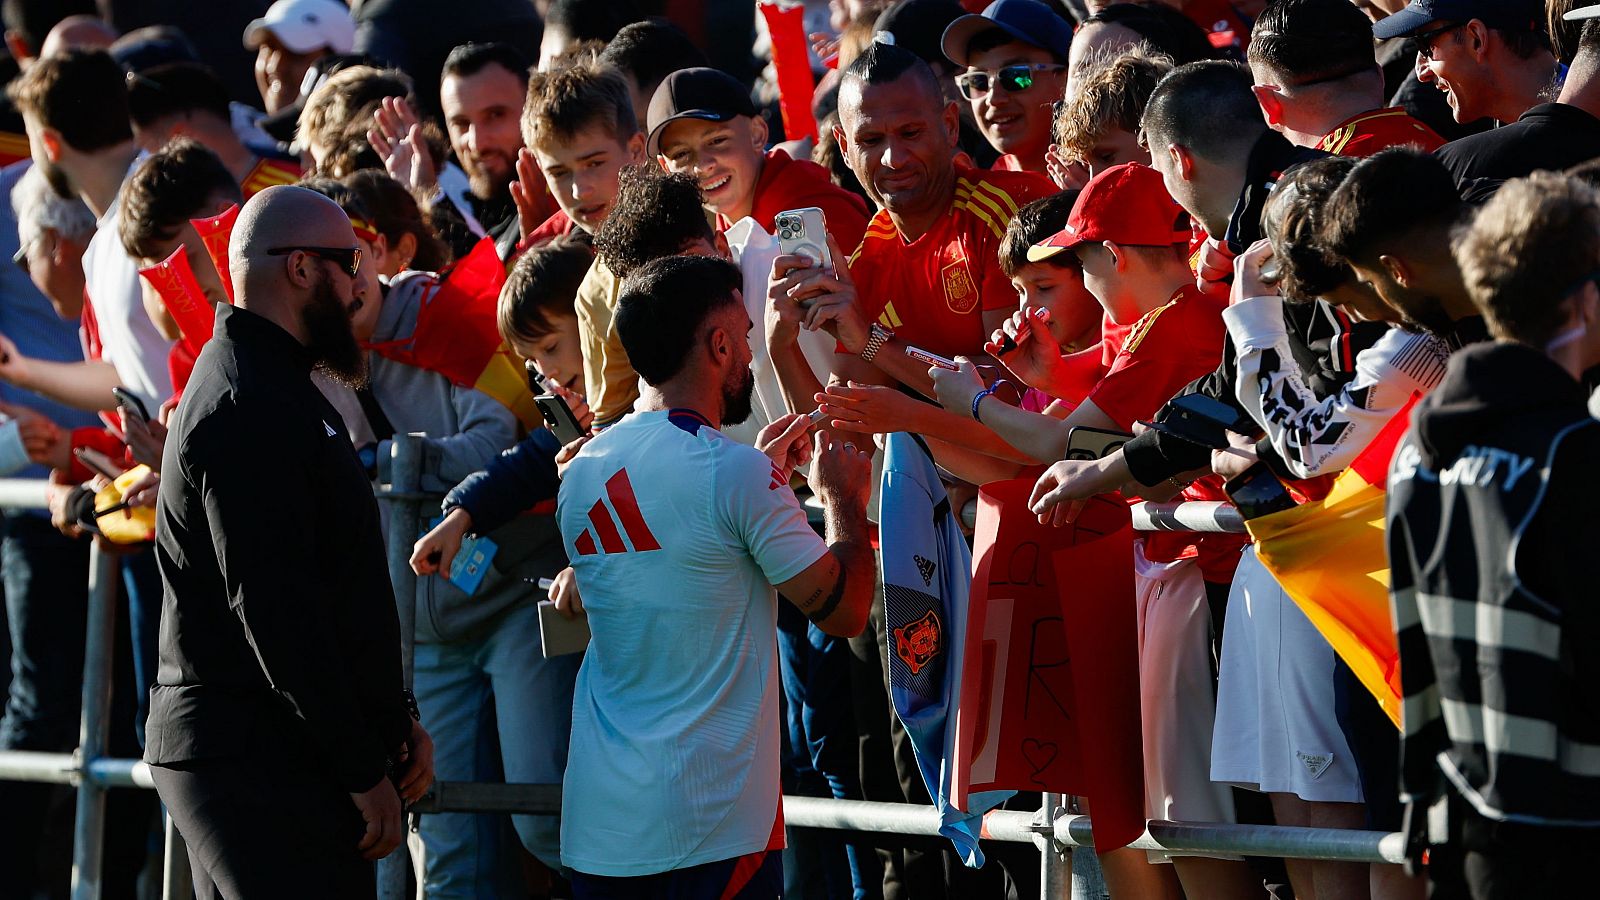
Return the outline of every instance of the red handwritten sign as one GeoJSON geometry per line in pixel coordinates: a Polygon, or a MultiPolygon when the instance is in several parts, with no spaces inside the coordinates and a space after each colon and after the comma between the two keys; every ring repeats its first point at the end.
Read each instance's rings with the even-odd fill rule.
{"type": "Polygon", "coordinates": [[[1059,792],[1086,796],[1092,802],[1096,849],[1123,847],[1144,831],[1142,755],[1130,513],[1123,502],[1098,498],[1087,505],[1073,527],[1043,527],[1026,507],[1033,479],[1020,479],[982,487],[974,548],[977,562],[970,602],[955,758],[955,803],[962,807],[969,792],[1002,789],[1059,792]]]}

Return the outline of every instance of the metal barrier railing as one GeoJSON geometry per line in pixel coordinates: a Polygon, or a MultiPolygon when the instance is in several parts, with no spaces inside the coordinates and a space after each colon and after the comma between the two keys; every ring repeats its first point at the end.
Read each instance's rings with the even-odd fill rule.
{"type": "MultiPolygon", "coordinates": [[[[103,856],[105,790],[112,788],[154,789],[149,769],[142,761],[106,757],[112,647],[116,609],[117,559],[95,547],[91,551],[82,717],[79,750],[67,754],[0,750],[0,779],[76,785],[77,791],[71,900],[98,900],[103,856]]],[[[1377,863],[1403,862],[1403,836],[1397,833],[1329,829],[1152,821],[1132,848],[1191,853],[1224,853],[1377,863]]],[[[412,535],[419,534],[423,503],[437,503],[439,495],[421,490],[421,435],[396,435],[389,467],[389,486],[378,491],[377,498],[390,505],[387,553],[401,627],[405,680],[411,685],[415,623],[415,578],[408,569],[412,535]]],[[[1070,848],[1093,846],[1090,817],[1067,814],[1061,794],[1046,794],[1040,811],[994,810],[983,816],[985,840],[1035,844],[1041,851],[1042,896],[1047,900],[1064,900],[1073,895],[1070,848]]],[[[938,836],[939,815],[931,806],[787,796],[783,798],[785,823],[793,827],[932,837],[938,836]]],[[[549,815],[560,812],[560,785],[437,782],[417,807],[420,813],[461,812],[549,815]]],[[[1231,506],[1213,502],[1138,503],[1134,508],[1135,529],[1243,532],[1243,523],[1231,506]]],[[[183,841],[167,816],[163,898],[190,898],[190,876],[183,841]]],[[[0,478],[0,508],[45,508],[46,482],[0,478]]],[[[409,854],[396,851],[379,865],[379,895],[387,900],[406,897],[409,854]]]]}

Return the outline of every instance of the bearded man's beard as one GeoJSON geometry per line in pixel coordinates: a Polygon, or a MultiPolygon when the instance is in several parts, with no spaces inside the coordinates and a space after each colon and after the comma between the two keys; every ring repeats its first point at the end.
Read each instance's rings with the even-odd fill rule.
{"type": "Polygon", "coordinates": [[[316,368],[324,372],[335,381],[359,391],[369,385],[366,358],[353,332],[350,312],[341,301],[328,276],[324,276],[314,291],[311,300],[303,310],[301,316],[307,339],[306,348],[316,368]]]}

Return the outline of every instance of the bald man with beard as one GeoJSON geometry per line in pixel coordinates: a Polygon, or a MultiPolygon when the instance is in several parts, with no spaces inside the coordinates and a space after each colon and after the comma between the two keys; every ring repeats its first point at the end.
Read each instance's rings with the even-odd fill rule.
{"type": "Polygon", "coordinates": [[[365,365],[349,320],[365,301],[357,275],[363,262],[349,220],[333,201],[301,187],[267,188],[244,205],[233,233],[229,262],[238,305],[218,307],[214,337],[201,352],[167,440],[158,501],[157,558],[164,584],[159,673],[151,697],[146,756],[162,798],[189,845],[197,898],[308,897],[375,897],[374,860],[384,857],[403,841],[402,804],[417,801],[432,781],[432,744],[403,685],[398,623],[373,494],[340,417],[309,379],[314,367],[357,387],[365,382],[365,365]]]}

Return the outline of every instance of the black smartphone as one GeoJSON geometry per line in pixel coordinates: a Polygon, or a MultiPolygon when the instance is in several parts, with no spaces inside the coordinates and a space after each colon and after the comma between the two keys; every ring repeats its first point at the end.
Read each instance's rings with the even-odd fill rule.
{"type": "Polygon", "coordinates": [[[1075,426],[1070,429],[1067,450],[1064,458],[1068,460],[1083,461],[1098,459],[1109,455],[1122,447],[1133,435],[1125,432],[1094,428],[1086,426],[1075,426]]]}
{"type": "Polygon", "coordinates": [[[1286,488],[1273,472],[1264,463],[1257,463],[1225,483],[1224,490],[1243,518],[1249,520],[1293,508],[1297,504],[1286,488]]]}
{"type": "Polygon", "coordinates": [[[97,450],[87,447],[73,448],[72,453],[84,466],[109,480],[115,480],[125,471],[119,467],[109,457],[97,450]]]}
{"type": "Polygon", "coordinates": [[[1156,421],[1144,423],[1155,430],[1210,449],[1219,450],[1229,447],[1227,432],[1232,431],[1246,435],[1256,433],[1257,429],[1249,423],[1242,421],[1234,408],[1214,398],[1198,393],[1190,393],[1174,399],[1165,406],[1165,416],[1156,421]]]}
{"type": "Polygon", "coordinates": [[[141,399],[122,386],[112,387],[112,393],[119,407],[123,411],[125,416],[133,416],[148,424],[150,417],[141,399]]]}
{"type": "Polygon", "coordinates": [[[534,398],[546,424],[563,446],[583,436],[583,430],[563,398],[554,394],[542,394],[534,398]]]}

